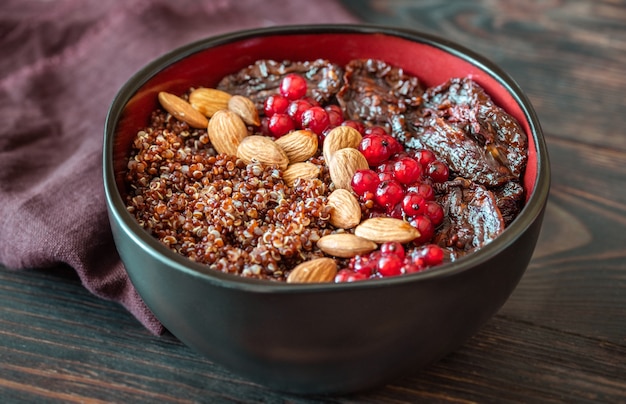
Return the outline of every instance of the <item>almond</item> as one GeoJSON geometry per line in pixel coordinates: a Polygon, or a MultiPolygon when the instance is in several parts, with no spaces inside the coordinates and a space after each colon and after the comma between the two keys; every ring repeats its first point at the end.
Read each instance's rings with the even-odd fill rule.
{"type": "Polygon", "coordinates": [[[260,126],[260,118],[254,102],[248,98],[244,96],[238,95],[233,95],[228,101],[228,109],[238,114],[246,124],[256,126],[260,126]]]}
{"type": "Polygon", "coordinates": [[[289,161],[287,156],[281,147],[274,141],[268,137],[259,135],[253,135],[243,138],[237,148],[236,155],[247,164],[254,160],[264,165],[275,165],[284,170],[287,168],[289,161]]]}
{"type": "MultiPolygon", "coordinates": [[[[300,162],[298,163],[290,164],[287,168],[283,173],[283,180],[292,188],[297,179],[301,178],[304,179],[311,179],[318,178],[320,172],[320,168],[316,165],[309,162],[300,162]]],[[[331,220],[332,222],[332,215],[331,220]]]]}
{"type": "Polygon", "coordinates": [[[357,148],[362,140],[362,136],[359,131],[349,126],[337,126],[328,132],[328,133],[324,139],[323,150],[323,155],[328,165],[334,153],[338,150],[345,148],[357,148]]]}
{"type": "Polygon", "coordinates": [[[280,145],[288,156],[290,163],[295,163],[305,161],[316,154],[318,147],[318,138],[316,134],[309,130],[295,130],[277,139],[276,143],[280,145]]]}
{"type": "Polygon", "coordinates": [[[227,109],[223,109],[216,112],[209,121],[207,129],[209,138],[213,146],[218,153],[224,153],[229,155],[236,156],[238,147],[241,141],[249,134],[246,126],[242,119],[235,113],[227,109]]]}
{"type": "Polygon", "coordinates": [[[330,214],[330,222],[333,226],[344,229],[349,229],[359,224],[361,220],[361,208],[359,203],[355,196],[349,191],[345,189],[335,189],[328,197],[328,205],[332,207],[330,214]]]}
{"type": "Polygon", "coordinates": [[[400,219],[388,217],[374,217],[366,220],[360,223],[355,229],[354,234],[365,239],[378,243],[393,242],[406,243],[411,241],[420,236],[419,231],[408,223],[400,219]]]}
{"type": "Polygon", "coordinates": [[[350,233],[337,233],[324,236],[318,240],[317,245],[324,253],[337,257],[346,258],[350,258],[362,254],[366,254],[376,249],[377,245],[375,242],[362,238],[350,233]]]}
{"type": "Polygon", "coordinates": [[[324,283],[331,282],[334,278],[337,272],[337,263],[333,258],[319,258],[304,262],[296,266],[289,274],[287,280],[288,283],[324,283]]]}
{"type": "Polygon", "coordinates": [[[178,120],[185,122],[191,127],[204,129],[208,126],[208,121],[206,117],[192,107],[192,105],[183,99],[173,94],[161,91],[158,95],[158,100],[164,109],[178,120]]]}
{"type": "Polygon", "coordinates": [[[207,117],[212,117],[218,110],[227,109],[228,107],[228,102],[232,96],[228,93],[223,91],[211,88],[199,88],[192,91],[189,96],[189,102],[194,108],[207,117]]]}
{"type": "Polygon", "coordinates": [[[370,168],[367,161],[361,152],[354,148],[344,148],[336,151],[334,153],[329,164],[330,177],[336,188],[351,190],[351,180],[357,170],[370,168]]]}

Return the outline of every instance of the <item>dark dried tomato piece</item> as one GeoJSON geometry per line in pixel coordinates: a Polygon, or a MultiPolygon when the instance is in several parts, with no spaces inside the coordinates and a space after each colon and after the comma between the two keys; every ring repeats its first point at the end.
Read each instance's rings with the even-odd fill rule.
{"type": "Polygon", "coordinates": [[[403,70],[389,65],[382,61],[369,59],[352,60],[345,68],[344,85],[337,95],[337,99],[345,114],[347,119],[362,121],[370,125],[383,126],[390,134],[402,134],[405,129],[405,113],[409,110],[418,108],[422,101],[422,95],[424,91],[418,78],[405,74],[403,70]]]}
{"type": "Polygon", "coordinates": [[[307,80],[307,95],[323,105],[332,101],[343,84],[343,69],[338,65],[322,59],[311,61],[288,61],[260,60],[236,73],[226,76],[218,83],[217,88],[234,95],[244,95],[253,100],[259,111],[263,110],[263,102],[269,95],[279,93],[279,86],[283,77],[290,73],[296,73],[302,75],[307,80]]]}
{"type": "Polygon", "coordinates": [[[505,223],[498,207],[495,195],[483,186],[461,178],[441,184],[434,184],[438,193],[437,201],[445,211],[445,220],[434,236],[434,242],[442,247],[449,249],[453,255],[458,257],[483,246],[497,237],[505,229],[505,223]]]}
{"type": "Polygon", "coordinates": [[[488,186],[498,186],[510,181],[519,179],[525,167],[527,159],[527,136],[516,120],[502,109],[494,104],[491,99],[478,84],[468,78],[455,78],[440,86],[428,89],[424,95],[424,100],[420,113],[415,113],[406,125],[410,133],[407,145],[416,148],[427,148],[435,152],[439,158],[447,162],[451,170],[463,177],[488,186]]]}

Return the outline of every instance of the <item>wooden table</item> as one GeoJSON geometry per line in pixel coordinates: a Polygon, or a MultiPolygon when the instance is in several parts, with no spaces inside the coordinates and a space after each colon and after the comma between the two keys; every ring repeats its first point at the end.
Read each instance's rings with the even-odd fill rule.
{"type": "Polygon", "coordinates": [[[527,92],[539,115],[547,138],[553,170],[553,183],[541,238],[529,269],[506,305],[464,346],[429,368],[411,374],[377,390],[348,397],[288,397],[245,381],[194,353],[171,336],[153,337],[119,305],[98,299],[84,289],[70,268],[13,272],[0,267],[0,397],[2,402],[225,402],[509,402],[626,402],[626,67],[626,0],[507,1],[487,0],[472,2],[456,1],[350,0],[344,2],[366,21],[409,27],[443,36],[470,47],[504,67],[527,92]]]}

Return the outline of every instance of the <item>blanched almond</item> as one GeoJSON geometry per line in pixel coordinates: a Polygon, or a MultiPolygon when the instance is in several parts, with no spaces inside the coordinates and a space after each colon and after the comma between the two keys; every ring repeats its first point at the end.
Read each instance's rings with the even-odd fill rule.
{"type": "Polygon", "coordinates": [[[248,134],[248,130],[242,119],[235,113],[226,109],[223,109],[216,112],[209,121],[207,129],[209,138],[213,146],[218,153],[225,153],[233,156],[237,156],[237,149],[240,143],[248,134]]]}
{"type": "Polygon", "coordinates": [[[227,109],[228,107],[228,102],[232,96],[228,93],[223,91],[211,88],[199,88],[192,91],[189,96],[189,103],[198,111],[202,114],[208,117],[212,117],[218,110],[227,109]]]}
{"type": "MultiPolygon", "coordinates": [[[[287,168],[283,173],[283,180],[291,187],[293,186],[297,179],[301,178],[304,179],[311,179],[318,178],[320,172],[320,168],[316,165],[309,162],[300,162],[298,163],[290,164],[287,168]]],[[[332,215],[331,218],[332,221],[332,215]]]]}
{"type": "Polygon", "coordinates": [[[318,148],[318,138],[316,134],[309,130],[295,130],[277,139],[276,142],[285,152],[289,159],[290,163],[294,163],[306,161],[316,153],[318,148]]]}
{"type": "Polygon", "coordinates": [[[351,180],[357,170],[370,168],[367,161],[361,152],[354,148],[344,148],[334,152],[328,167],[331,179],[336,188],[351,190],[351,180]]]}
{"type": "Polygon", "coordinates": [[[247,164],[254,160],[264,165],[274,165],[284,170],[288,167],[289,161],[287,156],[281,147],[276,144],[273,140],[265,136],[257,135],[251,135],[253,136],[248,136],[241,140],[236,152],[236,156],[243,160],[247,164]]]}
{"type": "Polygon", "coordinates": [[[420,236],[419,231],[408,223],[400,219],[388,217],[378,217],[365,220],[358,225],[355,229],[354,234],[365,239],[378,243],[393,242],[406,243],[411,241],[420,236]]]}
{"type": "Polygon", "coordinates": [[[337,126],[328,132],[328,133],[324,139],[323,148],[323,155],[328,165],[334,153],[338,150],[345,148],[352,148],[357,149],[362,139],[362,136],[359,131],[349,126],[337,126]]]}
{"type": "Polygon", "coordinates": [[[256,126],[260,126],[260,118],[254,102],[248,98],[244,96],[238,95],[233,95],[228,101],[228,109],[238,114],[246,124],[256,126]]]}
{"type": "Polygon", "coordinates": [[[338,233],[324,236],[318,240],[317,245],[324,253],[337,257],[346,258],[350,258],[362,254],[366,254],[376,249],[377,245],[375,242],[362,238],[350,233],[338,233]]]}
{"type": "Polygon", "coordinates": [[[159,92],[158,99],[164,109],[178,120],[185,122],[191,127],[205,129],[208,124],[207,118],[192,107],[190,103],[175,95],[167,92],[159,92]]]}
{"type": "Polygon", "coordinates": [[[335,189],[328,197],[328,205],[332,207],[330,214],[330,223],[337,228],[349,229],[359,224],[361,220],[361,210],[359,202],[351,192],[345,189],[335,189]]]}
{"type": "Polygon", "coordinates": [[[300,264],[293,269],[288,276],[287,281],[289,283],[325,283],[333,281],[334,278],[337,272],[337,264],[335,260],[331,258],[317,258],[300,264]]]}

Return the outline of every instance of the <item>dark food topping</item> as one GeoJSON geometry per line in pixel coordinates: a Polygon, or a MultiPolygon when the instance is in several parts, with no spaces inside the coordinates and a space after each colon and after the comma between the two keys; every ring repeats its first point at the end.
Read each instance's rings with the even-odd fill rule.
{"type": "Polygon", "coordinates": [[[439,195],[438,201],[444,210],[444,221],[434,237],[434,242],[442,247],[447,248],[458,257],[483,246],[499,235],[505,228],[504,220],[497,206],[497,202],[494,194],[483,186],[462,178],[457,179],[441,184],[434,184],[439,195]]]}
{"type": "Polygon", "coordinates": [[[343,70],[339,65],[331,63],[326,60],[318,59],[313,61],[297,62],[287,61],[279,62],[271,60],[260,60],[234,74],[224,77],[216,87],[221,90],[234,95],[244,95],[254,101],[259,111],[263,111],[263,102],[269,95],[278,93],[278,88],[283,77],[290,73],[297,73],[305,77],[307,81],[307,95],[321,104],[328,104],[343,85],[343,70]]]}
{"type": "Polygon", "coordinates": [[[406,125],[410,133],[407,146],[415,148],[428,148],[449,164],[450,169],[458,175],[487,186],[498,186],[512,180],[519,180],[526,163],[527,137],[515,119],[493,103],[491,99],[482,88],[469,78],[455,78],[442,85],[429,89],[425,92],[421,112],[406,125]]]}
{"type": "Polygon", "coordinates": [[[389,65],[382,61],[369,59],[352,61],[345,67],[344,85],[337,95],[337,100],[344,110],[347,119],[362,121],[368,125],[376,125],[384,127],[389,133],[395,134],[404,132],[405,122],[405,113],[420,106],[423,92],[420,81],[416,77],[405,74],[403,70],[389,65]]]}

